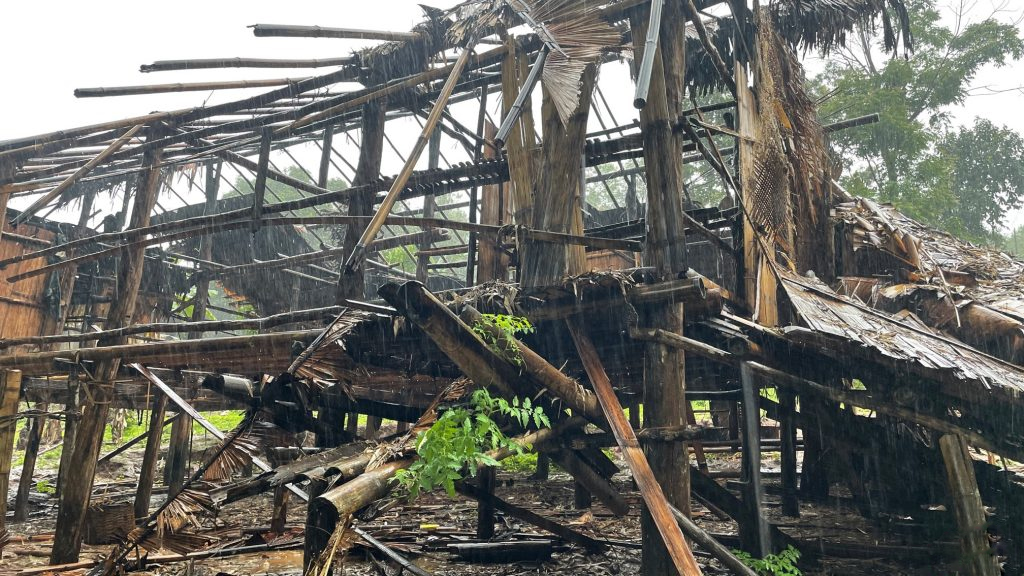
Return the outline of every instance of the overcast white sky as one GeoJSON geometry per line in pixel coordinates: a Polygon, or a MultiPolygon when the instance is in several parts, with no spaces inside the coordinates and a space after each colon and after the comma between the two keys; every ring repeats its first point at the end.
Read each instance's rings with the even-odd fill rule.
{"type": "MultiPolygon", "coordinates": [[[[178,0],[172,3],[122,0],[98,0],[93,2],[65,1],[5,2],[3,32],[0,36],[0,76],[4,81],[0,96],[0,140],[36,134],[160,110],[177,109],[235,99],[263,91],[230,90],[212,94],[203,92],[103,98],[75,99],[72,93],[75,88],[234,79],[301,77],[323,73],[326,69],[230,69],[140,74],[139,65],[157,60],[218,57],[323,58],[344,56],[369,42],[323,39],[256,38],[247,26],[256,23],[299,24],[406,31],[423,18],[416,0],[336,1],[287,0],[178,0]]],[[[1024,133],[1024,94],[1019,89],[994,95],[973,97],[956,116],[966,123],[976,116],[986,117],[1024,133]]],[[[1003,90],[1024,85],[1024,63],[982,72],[975,84],[1003,90]]],[[[619,100],[611,91],[620,90],[625,100],[633,88],[626,81],[606,84],[609,97],[619,100]]],[[[419,0],[443,8],[454,5],[458,0],[419,0]]],[[[982,13],[994,0],[978,0],[978,13],[982,13]]]]}

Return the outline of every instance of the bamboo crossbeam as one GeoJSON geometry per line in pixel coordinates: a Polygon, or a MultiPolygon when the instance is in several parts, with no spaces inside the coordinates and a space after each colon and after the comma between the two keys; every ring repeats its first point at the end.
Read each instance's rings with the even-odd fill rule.
{"type": "Polygon", "coordinates": [[[102,97],[195,91],[206,91],[230,89],[259,88],[286,85],[309,79],[308,77],[288,78],[212,82],[180,83],[111,87],[78,88],[74,90],[74,97],[79,98],[102,97]]]}
{"type": "Polygon", "coordinates": [[[421,39],[420,34],[413,32],[400,32],[314,26],[266,24],[256,24],[249,27],[253,29],[254,37],[286,37],[351,39],[393,41],[411,41],[421,39]]]}
{"type": "Polygon", "coordinates": [[[339,66],[346,66],[354,62],[353,57],[346,57],[326,59],[279,59],[245,58],[237,57],[233,58],[224,58],[156,61],[151,64],[142,64],[139,71],[144,73],[162,71],[201,69],[239,68],[313,68],[339,66]]]}
{"type": "Polygon", "coordinates": [[[126,144],[144,125],[138,124],[131,128],[94,158],[90,160],[82,167],[41,198],[37,200],[11,221],[11,226],[15,227],[29,218],[77,182],[91,170],[101,163],[126,144]]]}
{"type": "Polygon", "coordinates": [[[197,366],[205,362],[215,362],[217,353],[231,353],[251,358],[262,358],[287,357],[293,341],[311,342],[323,330],[304,330],[302,331],[282,332],[252,336],[247,336],[110,346],[72,350],[13,354],[0,356],[0,368],[20,367],[28,376],[52,373],[52,362],[59,360],[73,362],[110,360],[123,358],[151,365],[174,366],[192,365],[197,366]]]}
{"type": "Polygon", "coordinates": [[[24,345],[44,345],[60,343],[86,342],[102,338],[110,338],[149,333],[161,333],[166,334],[192,332],[206,332],[240,330],[253,330],[262,331],[270,328],[292,323],[330,319],[345,310],[342,305],[320,308],[287,312],[265,317],[252,319],[204,321],[186,323],[174,322],[138,324],[118,329],[78,334],[23,337],[0,340],[0,349],[24,345]]]}

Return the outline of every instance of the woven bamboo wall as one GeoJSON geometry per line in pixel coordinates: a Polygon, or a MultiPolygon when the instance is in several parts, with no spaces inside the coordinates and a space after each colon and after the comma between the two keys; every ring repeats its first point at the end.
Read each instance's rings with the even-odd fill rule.
{"type": "MultiPolygon", "coordinates": [[[[43,302],[43,296],[50,275],[42,275],[26,279],[13,284],[8,282],[6,278],[47,264],[44,258],[38,258],[11,265],[0,272],[0,338],[7,338],[40,335],[47,324],[52,324],[43,302]]],[[[7,217],[3,220],[3,235],[0,241],[0,258],[4,259],[41,249],[41,244],[7,236],[10,231],[18,235],[39,239],[48,243],[54,241],[55,232],[27,224],[20,225],[16,231],[10,230],[7,217]]]]}

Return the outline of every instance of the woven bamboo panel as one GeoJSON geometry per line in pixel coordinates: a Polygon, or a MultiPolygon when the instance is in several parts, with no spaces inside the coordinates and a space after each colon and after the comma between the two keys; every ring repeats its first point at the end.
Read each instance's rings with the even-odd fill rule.
{"type": "MultiPolygon", "coordinates": [[[[11,265],[0,272],[0,338],[10,338],[26,336],[33,336],[41,334],[48,316],[44,304],[43,297],[50,275],[40,275],[13,284],[6,281],[8,277],[48,264],[43,257],[11,265]]],[[[41,249],[41,245],[10,237],[6,233],[13,232],[19,235],[31,237],[50,242],[54,240],[55,234],[51,231],[26,224],[20,225],[16,231],[10,230],[5,217],[4,222],[4,233],[0,242],[0,258],[4,259],[41,249]]]]}
{"type": "Polygon", "coordinates": [[[111,544],[122,540],[134,527],[133,503],[116,503],[102,502],[90,506],[86,515],[84,529],[84,540],[86,544],[94,545],[111,544]]]}

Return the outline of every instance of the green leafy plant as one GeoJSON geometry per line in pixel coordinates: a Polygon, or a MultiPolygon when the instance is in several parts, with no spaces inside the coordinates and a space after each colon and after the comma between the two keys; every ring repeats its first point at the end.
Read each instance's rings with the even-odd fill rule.
{"type": "Polygon", "coordinates": [[[36,482],[36,491],[40,493],[47,494],[51,495],[56,493],[56,487],[49,481],[44,479],[36,482]]]}
{"type": "Polygon", "coordinates": [[[474,323],[472,330],[494,351],[506,357],[518,366],[522,366],[523,362],[522,356],[515,339],[515,334],[527,334],[532,333],[536,330],[527,318],[513,315],[491,314],[482,314],[482,321],[474,323]],[[498,328],[505,336],[504,342],[487,329],[488,325],[498,328]]]}
{"type": "Polygon", "coordinates": [[[750,554],[739,550],[732,550],[738,559],[751,568],[761,576],[798,576],[802,574],[796,564],[802,554],[791,545],[777,554],[771,554],[761,559],[753,558],[750,554]]]}
{"type": "Polygon", "coordinates": [[[455,483],[463,479],[466,470],[473,477],[479,465],[500,466],[499,462],[489,455],[488,451],[507,448],[517,455],[523,454],[529,447],[507,437],[493,417],[500,414],[527,428],[531,425],[537,428],[550,426],[549,420],[540,406],[534,406],[529,398],[522,399],[514,398],[511,402],[491,396],[486,389],[474,391],[469,404],[445,409],[432,426],[418,435],[415,449],[420,458],[408,468],[397,473],[396,479],[409,493],[411,499],[417,498],[421,492],[426,492],[440,486],[451,496],[455,496],[455,483]]]}

